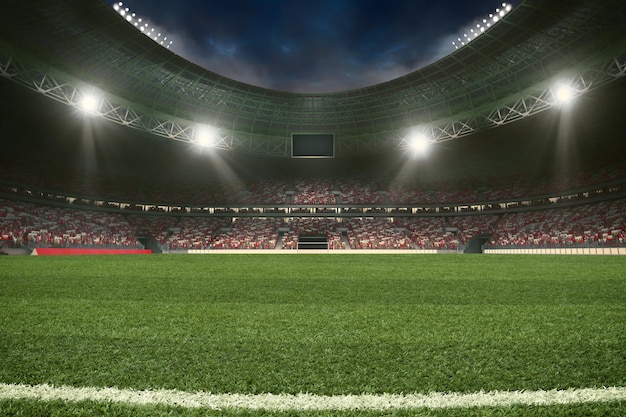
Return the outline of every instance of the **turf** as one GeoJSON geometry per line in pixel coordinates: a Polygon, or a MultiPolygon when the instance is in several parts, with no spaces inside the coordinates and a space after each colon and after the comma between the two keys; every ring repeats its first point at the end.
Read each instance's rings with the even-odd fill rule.
{"type": "MultiPolygon", "coordinates": [[[[626,258],[582,256],[352,255],[285,255],[155,256],[4,257],[0,264],[0,382],[13,383],[125,387],[137,389],[171,388],[188,391],[341,394],[556,389],[626,385],[626,258]]],[[[2,402],[1,408],[21,402],[2,402]]]]}
{"type": "Polygon", "coordinates": [[[105,416],[114,417],[170,417],[174,416],[187,417],[288,417],[415,417],[573,417],[623,417],[626,403],[622,402],[544,406],[524,406],[472,408],[464,409],[440,409],[394,410],[380,411],[360,410],[338,411],[300,411],[224,410],[188,409],[180,407],[144,406],[132,406],[114,403],[88,402],[69,403],[60,401],[42,402],[34,400],[8,400],[0,402],[0,415],[7,417],[27,416],[32,417],[66,416],[71,417],[105,416]]]}

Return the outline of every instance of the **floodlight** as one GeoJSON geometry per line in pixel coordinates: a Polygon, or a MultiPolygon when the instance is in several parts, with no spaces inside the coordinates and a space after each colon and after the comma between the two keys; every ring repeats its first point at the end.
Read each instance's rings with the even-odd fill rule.
{"type": "Polygon", "coordinates": [[[86,93],[82,98],[79,103],[79,107],[84,111],[88,113],[97,113],[99,109],[100,105],[100,99],[95,95],[90,93],[86,93]]]}
{"type": "Polygon", "coordinates": [[[422,133],[413,133],[410,138],[409,143],[410,148],[413,152],[413,156],[423,155],[427,154],[430,148],[431,144],[431,140],[427,136],[422,133]]]}
{"type": "Polygon", "coordinates": [[[164,41],[167,39],[160,40],[164,33],[156,31],[154,27],[149,27],[148,23],[144,21],[144,19],[138,16],[127,7],[123,7],[123,2],[117,2],[112,5],[113,9],[119,13],[124,19],[130,23],[139,30],[153,40],[159,44],[167,48],[172,44],[171,40],[167,46],[164,41]]]}
{"type": "Polygon", "coordinates": [[[567,84],[561,84],[557,85],[553,92],[554,97],[557,103],[567,103],[571,101],[575,95],[575,91],[574,88],[567,84]]]}
{"type": "Polygon", "coordinates": [[[214,146],[217,133],[217,131],[214,127],[206,125],[199,125],[194,128],[194,141],[199,145],[205,147],[210,147],[214,146]]]}

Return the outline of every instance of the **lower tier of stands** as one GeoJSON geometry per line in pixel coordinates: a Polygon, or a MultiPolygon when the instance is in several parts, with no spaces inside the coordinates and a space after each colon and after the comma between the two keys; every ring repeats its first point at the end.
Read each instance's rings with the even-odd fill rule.
{"type": "Polygon", "coordinates": [[[497,214],[482,214],[458,216],[444,216],[338,217],[195,217],[175,215],[124,214],[115,212],[83,210],[78,207],[54,207],[16,200],[0,199],[0,242],[3,247],[8,245],[27,248],[68,248],[83,247],[139,249],[144,248],[143,239],[153,239],[161,250],[168,251],[239,249],[296,249],[302,236],[317,236],[325,239],[329,250],[397,249],[462,251],[475,237],[484,238],[487,248],[621,247],[626,246],[626,198],[568,207],[497,214]]]}

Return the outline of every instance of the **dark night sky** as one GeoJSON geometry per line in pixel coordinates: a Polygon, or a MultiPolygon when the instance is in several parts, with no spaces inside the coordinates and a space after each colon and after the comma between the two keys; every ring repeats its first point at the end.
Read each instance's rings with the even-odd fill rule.
{"type": "MultiPolygon", "coordinates": [[[[279,90],[306,93],[316,93],[349,90],[391,80],[425,66],[454,51],[453,41],[503,4],[496,0],[218,0],[125,0],[122,6],[159,30],[173,42],[170,49],[179,55],[207,69],[234,79],[255,85],[279,90]]],[[[519,0],[506,2],[516,7],[519,0]]],[[[118,2],[107,0],[110,5],[118,2]]]]}

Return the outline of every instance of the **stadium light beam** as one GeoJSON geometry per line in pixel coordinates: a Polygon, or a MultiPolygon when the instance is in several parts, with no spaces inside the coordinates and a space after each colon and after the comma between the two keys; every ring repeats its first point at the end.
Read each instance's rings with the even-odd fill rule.
{"type": "Polygon", "coordinates": [[[203,147],[213,147],[215,144],[217,133],[217,131],[214,127],[206,125],[199,125],[194,128],[194,142],[199,145],[203,147]]]}
{"type": "Polygon", "coordinates": [[[97,114],[99,110],[101,102],[100,98],[94,94],[90,93],[86,93],[80,100],[77,106],[86,113],[93,114],[97,114]]]}
{"type": "Polygon", "coordinates": [[[412,153],[414,157],[427,155],[431,147],[432,142],[425,134],[421,133],[412,133],[409,142],[409,146],[412,153]]]}
{"type": "Polygon", "coordinates": [[[561,83],[554,88],[553,93],[555,100],[557,104],[567,104],[571,102],[575,96],[576,92],[574,88],[570,85],[561,83]]]}

